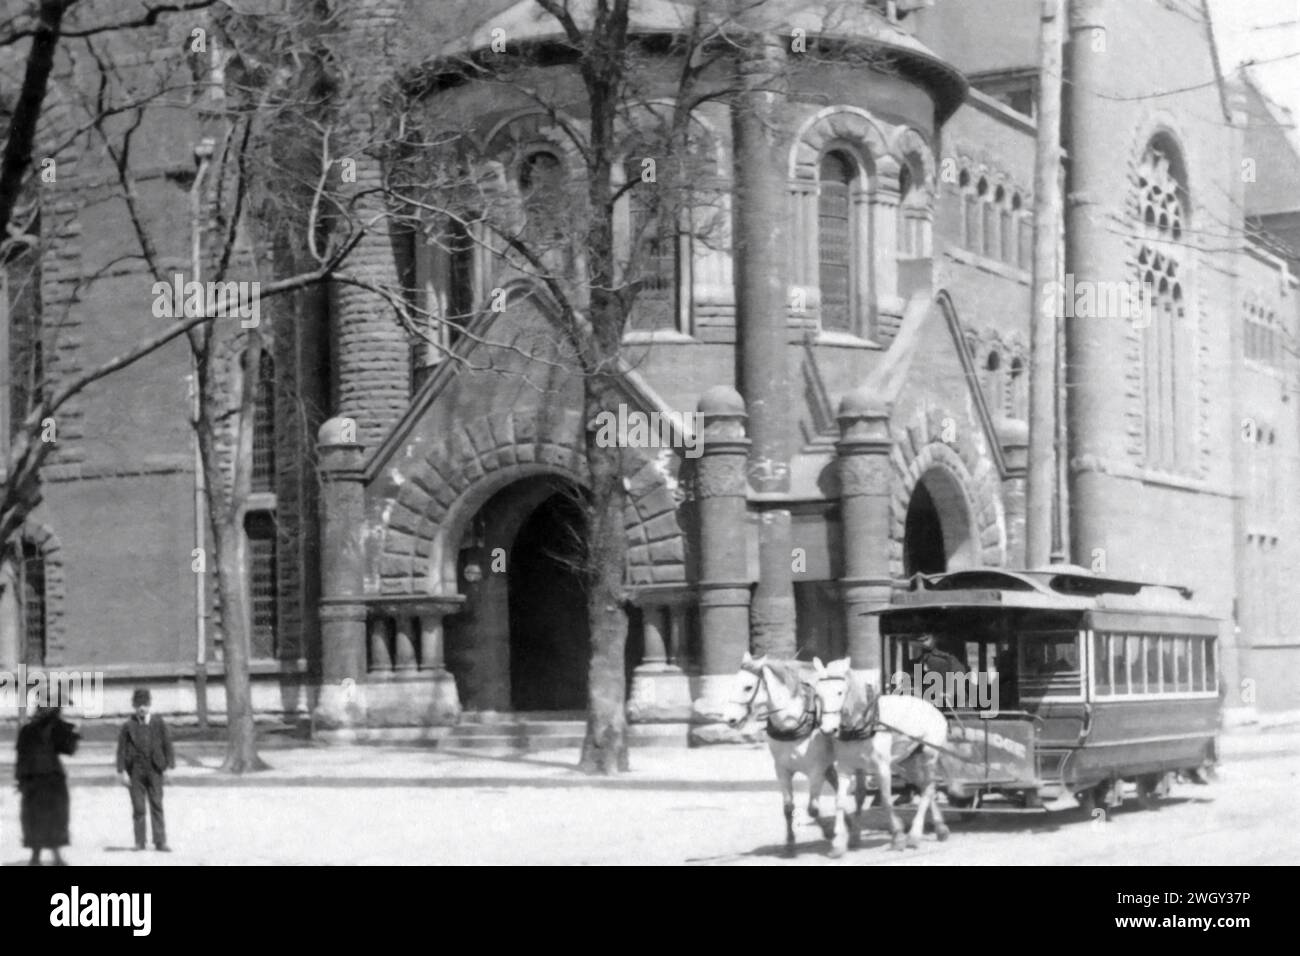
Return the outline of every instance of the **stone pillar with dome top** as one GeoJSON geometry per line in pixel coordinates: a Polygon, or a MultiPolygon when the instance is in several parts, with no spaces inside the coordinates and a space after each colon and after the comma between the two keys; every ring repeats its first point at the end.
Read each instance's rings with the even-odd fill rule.
{"type": "Polygon", "coordinates": [[[751,444],[745,433],[747,416],[744,400],[733,388],[717,385],[704,393],[698,405],[703,419],[703,452],[698,464],[696,494],[699,519],[700,576],[697,584],[701,641],[699,684],[692,710],[691,744],[727,743],[741,739],[739,734],[722,721],[721,714],[731,681],[749,647],[749,608],[753,577],[749,568],[746,465],[751,444]]]}
{"type": "Polygon", "coordinates": [[[846,623],[847,646],[852,670],[862,673],[873,686],[879,686],[881,658],[879,617],[871,612],[889,605],[891,587],[889,548],[891,522],[889,408],[863,389],[850,392],[840,402],[838,415],[841,437],[836,446],[838,454],[844,555],[844,577],[840,583],[846,623]]]}
{"type": "Polygon", "coordinates": [[[355,727],[364,721],[364,704],[359,698],[359,684],[366,672],[367,609],[363,599],[365,509],[364,498],[363,447],[358,441],[356,421],[338,416],[323,423],[318,432],[318,457],[322,486],[320,498],[321,542],[321,585],[320,614],[322,671],[318,702],[313,714],[313,728],[336,731],[355,727]]]}

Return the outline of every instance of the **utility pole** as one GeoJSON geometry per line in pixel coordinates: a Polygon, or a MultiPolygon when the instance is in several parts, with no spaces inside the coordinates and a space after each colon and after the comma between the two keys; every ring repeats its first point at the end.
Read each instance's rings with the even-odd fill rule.
{"type": "Polygon", "coordinates": [[[1057,255],[1062,209],[1059,189],[1064,8],[1066,0],[1042,0],[1041,13],[1035,173],[1033,274],[1031,293],[1031,344],[1028,463],[1026,493],[1026,565],[1031,568],[1047,565],[1054,550],[1059,550],[1055,503],[1057,479],[1056,428],[1059,296],[1047,294],[1058,287],[1057,255]]]}

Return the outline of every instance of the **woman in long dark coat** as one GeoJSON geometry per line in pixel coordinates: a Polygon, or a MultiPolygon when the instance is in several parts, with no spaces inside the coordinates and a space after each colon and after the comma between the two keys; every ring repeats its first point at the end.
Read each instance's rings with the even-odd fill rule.
{"type": "Polygon", "coordinates": [[[31,849],[30,865],[40,865],[41,849],[48,848],[53,851],[55,865],[64,865],[59,849],[69,844],[70,799],[65,772],[59,754],[74,754],[79,740],[76,727],[61,718],[59,707],[39,707],[33,719],[20,729],[17,740],[17,757],[15,770],[21,797],[21,822],[25,846],[31,849]]]}

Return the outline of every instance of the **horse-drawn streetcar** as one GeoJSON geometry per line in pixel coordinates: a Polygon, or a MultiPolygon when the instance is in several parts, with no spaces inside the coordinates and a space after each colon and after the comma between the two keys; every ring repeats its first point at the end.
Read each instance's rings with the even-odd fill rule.
{"type": "Polygon", "coordinates": [[[1046,801],[1072,794],[1084,808],[1119,805],[1123,782],[1135,783],[1143,800],[1163,794],[1176,773],[1198,781],[1216,761],[1220,706],[1216,639],[1222,623],[1193,601],[1190,590],[1103,577],[1071,565],[1032,571],[984,569],[915,577],[881,614],[882,686],[886,691],[919,693],[942,709],[949,721],[949,740],[939,758],[940,788],[956,807],[1039,807],[1046,801]],[[941,675],[924,665],[927,658],[910,653],[925,637],[948,667],[941,675]]]}

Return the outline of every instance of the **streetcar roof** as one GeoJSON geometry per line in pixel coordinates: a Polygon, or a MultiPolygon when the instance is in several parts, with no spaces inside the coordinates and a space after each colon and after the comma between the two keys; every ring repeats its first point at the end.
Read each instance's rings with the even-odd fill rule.
{"type": "Polygon", "coordinates": [[[880,614],[896,610],[926,608],[1012,608],[1071,611],[1106,610],[1150,612],[1202,617],[1214,617],[1207,610],[1192,601],[1193,593],[1189,588],[1103,576],[1074,565],[1053,565],[1048,567],[1029,570],[982,568],[930,575],[916,574],[910,580],[905,591],[895,591],[890,606],[864,613],[880,614]]]}

